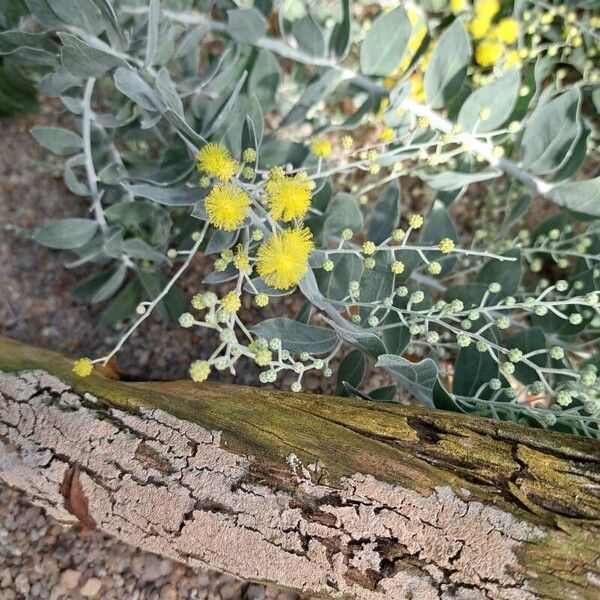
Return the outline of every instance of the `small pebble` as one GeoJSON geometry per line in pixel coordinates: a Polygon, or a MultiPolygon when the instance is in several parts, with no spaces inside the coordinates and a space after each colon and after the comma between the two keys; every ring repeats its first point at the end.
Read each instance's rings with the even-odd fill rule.
{"type": "Polygon", "coordinates": [[[61,583],[64,588],[68,590],[72,590],[77,587],[81,576],[81,572],[73,569],[66,569],[61,575],[61,583]]]}
{"type": "Polygon", "coordinates": [[[102,586],[102,582],[96,578],[89,578],[85,583],[80,590],[81,595],[92,598],[96,596],[99,592],[102,586]]]}

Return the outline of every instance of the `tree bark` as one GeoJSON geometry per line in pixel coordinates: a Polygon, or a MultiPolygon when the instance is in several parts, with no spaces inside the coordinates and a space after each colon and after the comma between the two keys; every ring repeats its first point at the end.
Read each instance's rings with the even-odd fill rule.
{"type": "Polygon", "coordinates": [[[101,530],[124,541],[192,565],[225,571],[242,578],[275,584],[317,596],[361,599],[476,600],[592,599],[600,596],[600,444],[594,441],[457,414],[355,400],[215,384],[196,385],[191,382],[133,383],[108,378],[100,369],[84,380],[73,376],[69,359],[0,337],[0,477],[63,522],[101,530]]]}

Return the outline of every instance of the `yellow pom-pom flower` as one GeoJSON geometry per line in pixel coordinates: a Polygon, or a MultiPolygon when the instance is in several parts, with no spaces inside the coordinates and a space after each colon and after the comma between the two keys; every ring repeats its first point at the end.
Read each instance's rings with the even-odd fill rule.
{"type": "Polygon", "coordinates": [[[450,10],[455,14],[460,12],[464,10],[467,6],[467,1],[465,0],[450,0],[449,3],[450,10]]]}
{"type": "Polygon", "coordinates": [[[308,269],[308,258],[314,247],[311,231],[304,227],[287,229],[278,234],[274,234],[271,238],[261,245],[257,252],[257,271],[267,284],[273,288],[285,290],[297,284],[308,269]]]}
{"type": "Polygon", "coordinates": [[[312,153],[316,156],[320,158],[327,158],[330,154],[332,150],[332,143],[328,140],[314,138],[311,142],[310,147],[312,153]]]}
{"type": "Polygon", "coordinates": [[[384,143],[386,143],[390,142],[394,139],[395,135],[394,129],[390,127],[386,127],[380,132],[379,136],[379,140],[384,143]]]}
{"type": "Polygon", "coordinates": [[[490,28],[491,24],[491,20],[485,17],[477,16],[469,22],[468,27],[472,37],[476,40],[482,39],[486,35],[490,28]]]}
{"type": "Polygon", "coordinates": [[[495,15],[499,12],[500,8],[500,4],[499,0],[477,0],[475,4],[475,15],[486,18],[491,21],[495,15]]]}
{"type": "Polygon", "coordinates": [[[223,181],[227,181],[233,177],[238,170],[239,166],[236,160],[232,158],[230,152],[224,145],[215,143],[208,143],[198,151],[196,158],[198,170],[215,177],[223,181]]]}
{"type": "Polygon", "coordinates": [[[281,176],[269,177],[265,187],[268,195],[267,200],[273,218],[285,221],[289,221],[295,218],[300,218],[304,216],[310,206],[311,200],[311,192],[314,187],[314,183],[308,178],[305,172],[300,172],[293,176],[281,176]]]}
{"type": "Polygon", "coordinates": [[[230,231],[238,229],[242,224],[247,215],[251,200],[248,194],[241,188],[233,184],[225,183],[212,188],[205,200],[205,209],[208,216],[208,220],[210,224],[219,229],[230,231]]]}
{"type": "Polygon", "coordinates": [[[238,293],[234,291],[229,291],[221,300],[221,308],[226,312],[231,314],[236,313],[240,309],[241,305],[240,297],[238,293]]]}
{"type": "Polygon", "coordinates": [[[519,31],[518,22],[514,18],[508,17],[500,20],[494,28],[494,32],[497,38],[503,42],[509,44],[513,44],[518,39],[519,31]]]}
{"type": "Polygon", "coordinates": [[[82,357],[74,361],[72,369],[73,373],[80,377],[86,377],[90,376],[93,370],[93,365],[92,360],[86,357],[82,357]]]}
{"type": "Polygon", "coordinates": [[[482,41],[477,47],[475,53],[475,59],[477,63],[483,67],[491,67],[498,61],[502,54],[504,48],[501,43],[493,41],[482,41]]]}

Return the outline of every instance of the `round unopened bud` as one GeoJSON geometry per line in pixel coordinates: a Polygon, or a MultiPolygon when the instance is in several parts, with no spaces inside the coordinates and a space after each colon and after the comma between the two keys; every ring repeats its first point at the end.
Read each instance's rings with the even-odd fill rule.
{"type": "Polygon", "coordinates": [[[408,295],[408,290],[405,286],[401,286],[397,288],[395,294],[399,297],[404,297],[408,295]]]}
{"type": "Polygon", "coordinates": [[[216,260],[215,259],[214,266],[215,271],[220,272],[225,271],[227,267],[227,261],[222,258],[220,258],[216,260]]]}
{"type": "Polygon", "coordinates": [[[243,160],[248,163],[253,162],[256,160],[257,156],[256,150],[253,148],[246,148],[243,153],[242,156],[243,160]]]}
{"type": "Polygon", "coordinates": [[[558,280],[555,285],[556,289],[560,292],[565,292],[568,290],[569,286],[568,282],[564,280],[558,280]]]}
{"type": "Polygon", "coordinates": [[[296,381],[292,383],[290,387],[291,391],[297,393],[301,391],[302,387],[301,388],[301,383],[297,381],[296,381]]]}
{"type": "Polygon", "coordinates": [[[423,225],[424,221],[423,217],[421,215],[417,214],[413,214],[409,216],[408,222],[410,227],[414,229],[418,229],[423,225]]]}
{"type": "Polygon", "coordinates": [[[192,314],[188,312],[185,312],[180,315],[179,319],[179,323],[182,327],[187,328],[189,328],[193,326],[195,322],[195,320],[192,314]]]}
{"type": "Polygon", "coordinates": [[[564,407],[568,406],[572,403],[572,398],[571,393],[567,390],[561,390],[556,396],[556,402],[560,405],[564,407]]]}
{"type": "Polygon", "coordinates": [[[586,368],[581,372],[581,383],[585,386],[591,386],[595,384],[597,377],[596,371],[592,369],[586,368]]]}
{"type": "Polygon", "coordinates": [[[145,305],[141,303],[139,304],[138,304],[136,308],[136,312],[138,315],[142,315],[145,314],[146,310],[147,310],[145,305]]]}
{"type": "Polygon", "coordinates": [[[269,302],[269,296],[265,293],[260,293],[255,296],[254,301],[257,307],[261,308],[266,306],[269,302]]]}
{"type": "Polygon", "coordinates": [[[463,311],[464,309],[464,304],[461,300],[457,299],[453,299],[449,306],[449,308],[451,313],[458,313],[463,311]]]}
{"type": "Polygon", "coordinates": [[[414,336],[418,335],[422,333],[422,326],[418,324],[415,323],[410,325],[409,330],[410,334],[414,336]]]}
{"type": "Polygon", "coordinates": [[[394,229],[391,236],[393,241],[398,242],[402,242],[405,236],[406,235],[404,230],[399,228],[395,229],[394,229]]]}
{"type": "Polygon", "coordinates": [[[262,230],[256,228],[254,229],[253,229],[251,234],[253,241],[261,241],[264,237],[262,230]]]}
{"type": "Polygon", "coordinates": [[[349,228],[345,228],[341,233],[341,237],[342,239],[347,241],[351,239],[353,236],[353,231],[349,228]]]}
{"type": "Polygon", "coordinates": [[[424,294],[421,290],[417,290],[410,295],[410,302],[413,304],[417,304],[421,303],[424,299],[424,294]]]}
{"type": "Polygon", "coordinates": [[[549,351],[550,357],[555,360],[561,360],[564,358],[565,354],[563,348],[559,346],[553,346],[549,351]]]}
{"type": "Polygon", "coordinates": [[[489,284],[488,288],[489,292],[495,294],[500,292],[501,291],[501,287],[500,283],[497,282],[493,282],[489,284]]]}
{"type": "Polygon", "coordinates": [[[334,265],[333,261],[328,259],[323,263],[322,268],[327,272],[333,271],[334,265]]]}
{"type": "Polygon", "coordinates": [[[523,353],[520,349],[514,348],[515,349],[511,349],[508,353],[508,356],[509,360],[513,363],[517,363],[521,361],[523,357],[523,353]]]}
{"type": "Polygon", "coordinates": [[[489,381],[489,386],[492,390],[496,391],[501,389],[502,385],[501,381],[497,378],[494,378],[489,381]]]}
{"type": "Polygon", "coordinates": [[[197,310],[202,310],[207,307],[206,306],[203,294],[198,293],[193,296],[191,302],[192,307],[197,310]]]}
{"type": "Polygon", "coordinates": [[[376,245],[371,241],[365,241],[362,246],[362,250],[365,255],[371,255],[375,252],[376,248],[376,245]]]}
{"type": "Polygon", "coordinates": [[[506,375],[510,375],[514,373],[515,369],[515,365],[511,362],[505,362],[500,365],[500,370],[506,375]]]}
{"type": "Polygon", "coordinates": [[[476,343],[476,348],[479,352],[483,353],[488,351],[490,347],[488,342],[484,340],[478,340],[476,343]]]}
{"type": "Polygon", "coordinates": [[[464,348],[465,348],[469,346],[471,342],[471,338],[466,334],[462,333],[457,336],[457,343],[459,347],[464,348]]]}
{"type": "Polygon", "coordinates": [[[439,341],[440,337],[439,333],[435,331],[430,331],[429,333],[428,331],[426,338],[427,342],[431,344],[435,344],[439,341]]]}
{"type": "Polygon", "coordinates": [[[356,315],[352,315],[351,319],[353,323],[358,324],[360,324],[362,320],[361,316],[358,314],[354,314],[356,315]]]}
{"type": "Polygon", "coordinates": [[[393,261],[390,267],[391,271],[395,274],[399,274],[403,273],[405,269],[405,264],[401,261],[397,260],[393,261]]]}
{"type": "Polygon", "coordinates": [[[496,321],[496,325],[497,325],[499,329],[506,329],[510,327],[510,320],[505,316],[500,316],[496,321]]]}
{"type": "Polygon", "coordinates": [[[331,377],[331,376],[333,372],[331,368],[327,367],[323,369],[323,375],[326,377],[331,377]]]}
{"type": "Polygon", "coordinates": [[[369,326],[374,327],[378,326],[379,322],[379,320],[375,315],[372,315],[368,318],[368,322],[369,326]]]}
{"type": "Polygon", "coordinates": [[[169,260],[173,260],[178,257],[178,252],[177,250],[173,248],[169,248],[167,252],[167,258],[171,259],[169,260]]]}
{"type": "Polygon", "coordinates": [[[442,267],[440,263],[436,261],[432,261],[434,262],[429,263],[427,269],[430,274],[435,276],[440,274],[442,270],[442,267]]]}
{"type": "Polygon", "coordinates": [[[201,382],[205,381],[208,377],[210,373],[210,366],[208,362],[200,360],[196,360],[191,363],[189,368],[189,372],[191,379],[195,382],[201,382]]]}
{"type": "Polygon", "coordinates": [[[578,325],[582,323],[583,319],[582,315],[579,313],[577,313],[576,312],[569,315],[569,320],[570,324],[574,325],[578,325]]]}
{"type": "Polygon", "coordinates": [[[544,389],[544,384],[540,381],[535,381],[529,386],[529,390],[531,394],[536,395],[538,395],[542,393],[544,389]]]}
{"type": "Polygon", "coordinates": [[[366,269],[371,269],[375,268],[376,264],[375,259],[371,257],[367,257],[366,259],[365,257],[363,264],[366,269]]]}

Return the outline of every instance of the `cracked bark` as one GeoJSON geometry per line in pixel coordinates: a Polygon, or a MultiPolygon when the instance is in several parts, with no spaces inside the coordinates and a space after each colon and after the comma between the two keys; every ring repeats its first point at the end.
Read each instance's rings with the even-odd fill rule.
{"type": "Polygon", "coordinates": [[[210,384],[197,386],[190,382],[126,383],[95,374],[86,380],[72,377],[68,359],[0,337],[0,480],[21,490],[63,523],[92,525],[124,541],[195,566],[207,566],[248,579],[273,583],[315,595],[373,600],[389,598],[480,600],[587,599],[600,595],[600,446],[597,442],[448,413],[325,397],[210,384]]]}

